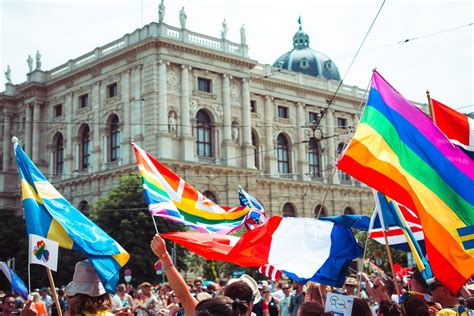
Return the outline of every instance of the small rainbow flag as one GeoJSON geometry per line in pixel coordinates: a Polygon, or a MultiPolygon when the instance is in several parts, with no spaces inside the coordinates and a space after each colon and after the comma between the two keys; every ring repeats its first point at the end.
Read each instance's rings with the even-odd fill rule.
{"type": "Polygon", "coordinates": [[[149,154],[133,142],[132,143],[136,156],[139,170],[143,185],[145,198],[150,212],[152,216],[159,216],[188,226],[202,232],[227,234],[239,228],[248,218],[250,208],[245,206],[241,206],[233,208],[229,208],[218,205],[205,196],[168,169],[149,154]]]}
{"type": "Polygon", "coordinates": [[[434,276],[455,294],[474,273],[474,162],[460,149],[452,144],[449,140],[434,124],[427,115],[407,100],[374,70],[370,92],[365,110],[353,138],[339,159],[337,167],[412,210],[416,212],[421,222],[425,237],[426,251],[434,276]]]}

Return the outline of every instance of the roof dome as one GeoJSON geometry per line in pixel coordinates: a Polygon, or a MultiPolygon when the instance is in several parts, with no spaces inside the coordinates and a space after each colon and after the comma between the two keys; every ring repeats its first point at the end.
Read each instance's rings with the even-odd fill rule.
{"type": "Polygon", "coordinates": [[[314,50],[309,47],[309,36],[302,30],[301,21],[301,16],[298,20],[299,26],[299,30],[295,34],[293,38],[293,50],[286,53],[281,56],[274,62],[273,66],[276,67],[292,71],[299,72],[309,75],[337,81],[341,80],[338,68],[330,58],[324,54],[314,50]]]}

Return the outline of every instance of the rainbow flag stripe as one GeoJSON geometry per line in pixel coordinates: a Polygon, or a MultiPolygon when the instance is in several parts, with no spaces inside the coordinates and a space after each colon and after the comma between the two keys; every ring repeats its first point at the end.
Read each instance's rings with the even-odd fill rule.
{"type": "Polygon", "coordinates": [[[378,73],[374,72],[369,96],[363,116],[352,140],[338,161],[338,168],[342,170],[416,212],[420,219],[425,236],[426,250],[434,275],[454,293],[474,274],[474,247],[471,247],[474,234],[467,234],[474,223],[474,162],[463,152],[449,141],[446,137],[433,123],[428,116],[408,101],[384,80],[378,73]]]}
{"type": "Polygon", "coordinates": [[[223,207],[213,202],[163,165],[136,144],[132,143],[136,156],[138,166],[143,185],[145,198],[152,216],[159,216],[191,227],[201,232],[209,232],[227,234],[239,228],[247,219],[250,208],[243,206],[233,208],[223,207]]]}

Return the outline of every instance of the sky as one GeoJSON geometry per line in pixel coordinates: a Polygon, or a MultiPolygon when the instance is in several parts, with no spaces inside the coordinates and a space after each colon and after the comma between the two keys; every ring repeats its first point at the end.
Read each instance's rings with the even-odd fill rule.
{"type": "MultiPolygon", "coordinates": [[[[426,103],[426,89],[430,90],[432,97],[465,113],[474,112],[474,71],[473,2],[466,0],[453,1],[443,0],[387,0],[352,67],[348,68],[382,3],[380,0],[186,0],[165,0],[166,11],[164,22],[173,26],[179,26],[179,11],[183,6],[187,15],[187,29],[219,38],[223,19],[228,22],[228,39],[234,42],[240,42],[239,27],[245,23],[247,41],[249,48],[249,57],[263,64],[272,64],[280,56],[292,49],[292,37],[298,30],[298,17],[301,16],[303,30],[309,35],[311,48],[329,56],[338,67],[345,84],[365,89],[369,83],[372,69],[376,68],[388,82],[406,97],[417,102],[426,103]]],[[[103,46],[144,25],[158,20],[158,0],[0,0],[0,91],[4,90],[6,67],[10,64],[12,81],[17,84],[25,81],[28,68],[26,60],[29,54],[34,58],[37,49],[41,52],[42,70],[49,70],[91,51],[96,47],[103,46]]]]}

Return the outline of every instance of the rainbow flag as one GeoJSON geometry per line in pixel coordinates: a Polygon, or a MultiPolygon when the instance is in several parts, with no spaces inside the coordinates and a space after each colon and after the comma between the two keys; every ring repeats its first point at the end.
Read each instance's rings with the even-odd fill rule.
{"type": "Polygon", "coordinates": [[[417,213],[420,219],[425,236],[426,251],[434,275],[455,294],[474,273],[474,162],[448,139],[434,124],[426,114],[414,106],[385,81],[378,73],[374,71],[370,93],[364,113],[351,142],[338,160],[337,167],[417,213]]]}
{"type": "Polygon", "coordinates": [[[251,209],[245,206],[241,206],[234,208],[223,207],[216,204],[157,161],[154,157],[132,142],[136,157],[139,170],[143,185],[145,198],[150,212],[152,216],[159,216],[188,226],[202,232],[227,234],[239,228],[248,218],[248,214],[251,209]]]}
{"type": "Polygon", "coordinates": [[[58,242],[60,247],[84,253],[92,263],[105,289],[110,293],[114,293],[119,280],[120,268],[126,264],[130,256],[115,240],[68,202],[50,183],[16,142],[14,146],[16,159],[21,180],[22,196],[25,217],[28,234],[35,234],[58,242]]]}

